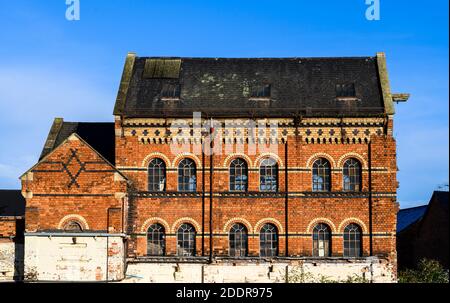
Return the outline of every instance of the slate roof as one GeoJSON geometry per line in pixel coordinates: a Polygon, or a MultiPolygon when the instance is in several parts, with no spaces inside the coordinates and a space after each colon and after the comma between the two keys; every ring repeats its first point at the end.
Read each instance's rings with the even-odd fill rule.
{"type": "Polygon", "coordinates": [[[131,117],[159,117],[163,116],[180,117],[191,117],[194,110],[215,117],[287,117],[296,116],[363,116],[380,115],[385,113],[376,57],[309,58],[174,58],[152,57],[135,57],[131,77],[124,100],[117,101],[113,114],[131,117]],[[181,59],[179,78],[153,78],[143,77],[146,59],[181,59]],[[250,101],[248,93],[253,85],[271,84],[271,101],[250,101]],[[342,101],[336,99],[336,84],[345,84],[354,82],[357,101],[342,101]],[[181,85],[180,101],[168,102],[160,99],[162,87],[168,83],[176,83],[181,85]]]}
{"type": "Polygon", "coordinates": [[[25,216],[25,200],[22,195],[20,190],[0,190],[0,216],[25,216]]]}
{"type": "Polygon", "coordinates": [[[397,215],[397,233],[400,232],[412,224],[416,222],[421,219],[424,215],[428,206],[429,205],[424,205],[420,206],[409,208],[399,210],[398,214],[397,215]]]}
{"type": "Polygon", "coordinates": [[[46,142],[39,159],[40,160],[44,157],[71,135],[71,134],[76,133],[112,164],[115,165],[115,140],[114,123],[105,122],[101,123],[85,122],[66,122],[59,118],[56,118],[48,135],[46,142]]]}
{"type": "Polygon", "coordinates": [[[428,204],[420,206],[409,208],[399,210],[397,217],[397,232],[399,232],[407,228],[407,227],[423,218],[426,214],[428,209],[432,203],[438,203],[440,207],[441,211],[448,211],[449,207],[449,191],[434,191],[432,196],[428,204]]]}

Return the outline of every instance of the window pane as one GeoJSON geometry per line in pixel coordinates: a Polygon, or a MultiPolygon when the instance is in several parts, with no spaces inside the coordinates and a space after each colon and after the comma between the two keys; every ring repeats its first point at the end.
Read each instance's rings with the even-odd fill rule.
{"type": "Polygon", "coordinates": [[[278,232],[276,227],[272,224],[267,223],[261,228],[260,235],[260,256],[267,256],[269,257],[278,255],[278,232]]]}
{"type": "Polygon", "coordinates": [[[344,163],[343,174],[343,179],[344,183],[343,186],[345,191],[360,191],[361,189],[361,167],[359,161],[358,161],[354,159],[349,159],[344,163]]]}
{"type": "Polygon", "coordinates": [[[238,158],[234,160],[233,160],[230,165],[230,190],[233,191],[247,191],[248,185],[248,176],[247,165],[245,161],[239,158],[238,158]]]}
{"type": "Polygon", "coordinates": [[[165,190],[166,182],[166,170],[165,163],[160,159],[156,158],[151,161],[150,161],[148,169],[148,190],[151,191],[163,191],[165,190]]]}
{"type": "Polygon", "coordinates": [[[237,223],[238,224],[234,224],[230,230],[229,237],[230,252],[230,256],[246,256],[247,254],[248,238],[247,230],[245,226],[241,224],[237,223]]]}
{"type": "Polygon", "coordinates": [[[264,159],[261,163],[260,170],[260,190],[263,191],[277,191],[278,187],[278,166],[275,160],[274,160],[270,158],[266,158],[268,159],[264,159]]]}
{"type": "Polygon", "coordinates": [[[347,226],[344,230],[344,256],[347,257],[360,257],[361,255],[361,249],[362,245],[361,238],[361,230],[359,226],[355,224],[352,223],[347,226]]]}
{"type": "Polygon", "coordinates": [[[191,159],[186,158],[181,161],[178,167],[178,190],[180,191],[184,191],[195,192],[196,190],[196,167],[195,162],[191,159]]]}
{"type": "Polygon", "coordinates": [[[331,173],[330,166],[329,162],[325,159],[323,158],[319,158],[314,162],[312,171],[313,179],[313,183],[312,190],[315,191],[329,191],[330,189],[330,185],[331,173]]]}
{"type": "Polygon", "coordinates": [[[165,230],[163,226],[159,224],[152,224],[149,228],[147,234],[147,254],[150,255],[164,255],[165,253],[165,230]]]}
{"type": "Polygon", "coordinates": [[[177,255],[180,256],[194,256],[195,254],[195,243],[196,233],[194,228],[191,224],[185,223],[179,227],[179,228],[177,232],[177,255]]]}
{"type": "Polygon", "coordinates": [[[328,257],[330,254],[330,231],[329,227],[325,224],[321,223],[315,226],[313,230],[313,256],[324,257],[328,257]]]}

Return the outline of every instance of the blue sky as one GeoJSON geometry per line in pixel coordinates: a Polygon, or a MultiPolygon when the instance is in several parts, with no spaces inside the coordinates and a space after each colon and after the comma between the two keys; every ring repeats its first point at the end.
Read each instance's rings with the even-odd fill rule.
{"type": "Polygon", "coordinates": [[[66,21],[66,0],[30,0],[12,1],[0,0],[0,188],[21,188],[17,177],[36,162],[54,117],[63,117],[67,121],[113,121],[112,112],[126,53],[132,50],[143,56],[269,57],[352,56],[372,56],[378,51],[386,52],[392,92],[411,92],[410,101],[397,105],[394,132],[398,145],[399,188],[398,199],[402,208],[426,203],[439,184],[448,183],[449,167],[448,12],[448,1],[380,0],[381,21],[369,21],[365,19],[366,0],[278,1],[251,1],[241,0],[213,1],[81,0],[80,21],[66,21]]]}

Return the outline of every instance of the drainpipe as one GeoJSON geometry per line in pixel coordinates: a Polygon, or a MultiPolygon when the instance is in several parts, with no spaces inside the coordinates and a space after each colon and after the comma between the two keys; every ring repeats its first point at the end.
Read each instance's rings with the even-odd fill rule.
{"type": "Polygon", "coordinates": [[[287,258],[289,256],[288,247],[288,242],[289,244],[288,237],[288,143],[286,138],[285,149],[285,254],[287,258]]]}
{"type": "Polygon", "coordinates": [[[205,183],[205,161],[204,146],[202,143],[202,256],[206,255],[205,254],[205,236],[204,238],[205,230],[205,183]]]}
{"type": "MultiPolygon", "coordinates": [[[[124,279],[126,275],[127,263],[126,265],[127,246],[126,238],[122,238],[122,244],[124,248],[123,251],[123,257],[124,255],[123,262],[123,279],[124,279]]],[[[128,195],[125,195],[122,199],[122,228],[121,233],[126,233],[125,230],[125,202],[126,200],[128,205],[128,195]]]]}
{"type": "Polygon", "coordinates": [[[210,184],[209,215],[209,221],[210,245],[209,262],[212,263],[213,255],[213,228],[212,224],[213,224],[212,216],[213,212],[212,213],[213,197],[213,183],[212,185],[213,177],[213,148],[214,144],[213,143],[212,134],[214,130],[212,123],[212,119],[211,117],[210,134],[210,141],[211,139],[210,146],[210,176],[209,180],[210,184]]]}

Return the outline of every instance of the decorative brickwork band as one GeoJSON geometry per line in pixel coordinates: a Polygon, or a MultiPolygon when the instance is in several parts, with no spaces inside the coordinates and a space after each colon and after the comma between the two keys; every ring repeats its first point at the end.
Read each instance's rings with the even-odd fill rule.
{"type": "Polygon", "coordinates": [[[201,231],[201,227],[197,222],[197,221],[189,217],[183,217],[179,219],[175,221],[175,222],[172,226],[172,232],[174,235],[177,231],[179,226],[184,223],[191,223],[195,228],[197,233],[200,233],[201,231]]]}
{"type": "Polygon", "coordinates": [[[367,227],[362,220],[359,219],[354,217],[351,217],[346,219],[341,222],[338,228],[338,232],[341,233],[343,233],[345,227],[350,224],[353,223],[357,224],[358,225],[362,228],[363,232],[364,233],[368,233],[368,231],[367,227]]]}
{"type": "Polygon", "coordinates": [[[368,167],[367,163],[364,158],[360,155],[356,153],[352,152],[350,152],[341,156],[338,161],[337,166],[338,168],[342,168],[346,160],[347,160],[350,158],[356,158],[361,164],[364,169],[367,169],[368,167]]]}
{"type": "Polygon", "coordinates": [[[283,234],[284,232],[282,224],[277,220],[273,218],[265,218],[260,220],[255,224],[254,231],[255,234],[259,234],[260,232],[260,230],[264,224],[268,223],[272,223],[273,224],[277,227],[278,231],[279,234],[283,234]]]}
{"type": "Polygon", "coordinates": [[[231,154],[227,156],[223,163],[223,167],[226,168],[228,168],[229,167],[232,160],[236,158],[242,158],[247,162],[248,168],[253,168],[253,165],[251,160],[247,155],[239,153],[231,153],[231,154]]]}
{"type": "Polygon", "coordinates": [[[165,162],[167,168],[173,167],[171,166],[171,162],[169,159],[165,154],[157,152],[154,152],[147,155],[142,162],[141,166],[147,168],[150,162],[153,158],[159,158],[165,162]]]}
{"type": "Polygon", "coordinates": [[[277,163],[280,169],[284,167],[283,162],[279,156],[273,153],[263,153],[259,156],[258,156],[254,162],[255,167],[258,168],[259,168],[260,164],[260,162],[266,158],[273,158],[277,163]]]}
{"type": "Polygon", "coordinates": [[[332,157],[329,154],[320,152],[321,153],[316,153],[314,154],[307,160],[306,165],[307,168],[312,168],[312,165],[316,159],[321,158],[323,157],[329,161],[333,169],[334,168],[336,167],[336,163],[332,157]]]}
{"type": "Polygon", "coordinates": [[[314,226],[319,223],[324,223],[328,225],[331,229],[333,233],[336,233],[337,231],[336,227],[332,221],[326,218],[320,217],[313,219],[309,224],[306,230],[306,233],[310,234],[311,233],[314,226]]]}
{"type": "Polygon", "coordinates": [[[179,161],[180,161],[185,158],[189,158],[193,160],[195,162],[198,169],[201,169],[202,167],[200,159],[195,155],[192,153],[185,152],[176,156],[172,163],[172,167],[175,168],[179,167],[178,166],[179,161]]]}
{"type": "Polygon", "coordinates": [[[151,225],[155,223],[159,223],[164,226],[164,227],[166,231],[170,231],[170,225],[164,219],[157,217],[152,217],[148,219],[142,224],[141,231],[143,233],[147,233],[147,231],[150,226],[151,225]]]}
{"type": "Polygon", "coordinates": [[[83,230],[89,230],[89,226],[87,222],[82,216],[75,214],[71,214],[63,217],[60,221],[58,225],[58,229],[64,229],[65,224],[66,224],[70,221],[75,221],[80,224],[83,230]]]}
{"type": "Polygon", "coordinates": [[[246,226],[247,229],[250,233],[253,229],[252,226],[249,221],[243,218],[239,217],[235,217],[233,218],[232,218],[225,223],[223,231],[226,234],[228,234],[231,228],[234,223],[240,223],[246,226]]]}

